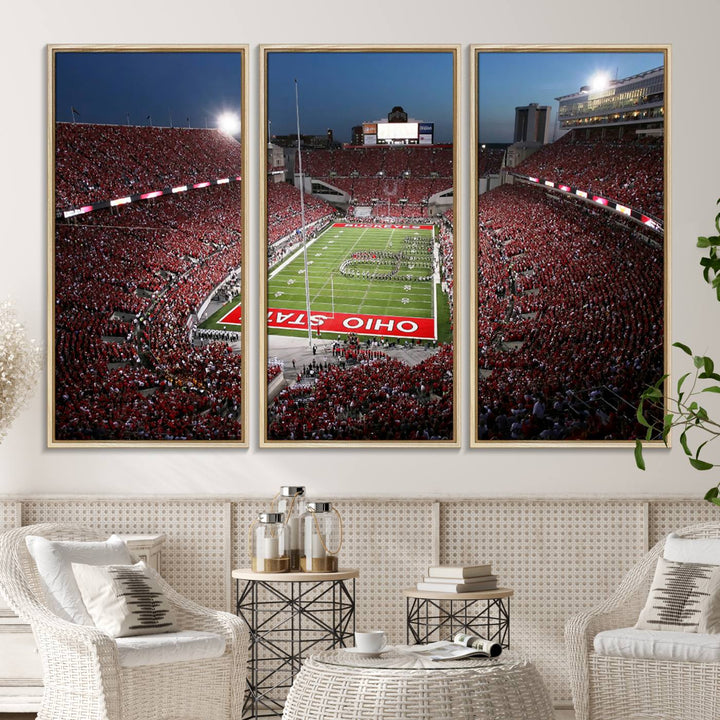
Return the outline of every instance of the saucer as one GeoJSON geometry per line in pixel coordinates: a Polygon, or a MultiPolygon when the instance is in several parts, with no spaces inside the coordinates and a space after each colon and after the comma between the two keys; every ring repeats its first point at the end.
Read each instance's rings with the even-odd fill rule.
{"type": "Polygon", "coordinates": [[[390,648],[386,647],[379,651],[373,652],[368,652],[362,651],[355,647],[351,647],[349,648],[342,648],[343,651],[356,655],[360,657],[365,657],[369,658],[378,657],[384,653],[389,651],[390,648]]]}

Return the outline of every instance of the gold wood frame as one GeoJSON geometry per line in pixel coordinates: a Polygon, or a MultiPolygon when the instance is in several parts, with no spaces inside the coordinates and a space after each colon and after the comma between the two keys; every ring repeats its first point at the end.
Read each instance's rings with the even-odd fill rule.
{"type": "MultiPolygon", "coordinates": [[[[621,447],[627,448],[635,443],[635,439],[611,440],[478,440],[479,387],[478,378],[478,267],[477,248],[478,244],[479,138],[479,120],[478,61],[482,53],[559,53],[563,52],[658,53],[663,54],[664,70],[664,134],[663,153],[664,183],[663,292],[664,296],[663,317],[663,357],[664,371],[668,376],[665,382],[665,397],[670,393],[670,314],[671,301],[670,294],[671,264],[670,251],[671,210],[670,195],[670,176],[671,98],[670,93],[671,57],[671,46],[666,44],[648,45],[599,45],[595,46],[569,45],[504,45],[479,44],[470,46],[470,156],[470,195],[470,233],[471,239],[470,256],[471,279],[470,286],[470,355],[471,365],[470,388],[470,448],[513,448],[522,447],[545,448],[570,447],[604,448],[621,447]]],[[[653,440],[643,444],[656,447],[666,447],[661,440],[653,440]]]]}
{"type": "Polygon", "coordinates": [[[56,117],[55,106],[56,82],[55,61],[58,54],[63,53],[237,53],[241,59],[241,86],[239,96],[241,104],[241,128],[239,136],[242,149],[242,232],[241,305],[246,319],[249,274],[247,260],[249,219],[248,184],[249,154],[247,150],[249,64],[248,60],[249,48],[247,44],[221,45],[180,44],[176,45],[108,44],[59,44],[47,46],[48,104],[47,177],[48,211],[47,225],[48,245],[47,267],[48,296],[47,331],[48,337],[47,402],[47,445],[51,448],[106,447],[162,447],[166,448],[207,447],[225,447],[244,448],[249,446],[249,434],[248,355],[249,324],[244,320],[241,335],[242,368],[241,391],[241,410],[242,436],[236,440],[116,440],[57,439],[55,430],[56,410],[55,256],[55,129],[56,117]]]}
{"type": "Polygon", "coordinates": [[[459,300],[461,289],[458,247],[461,235],[460,208],[458,197],[460,174],[460,54],[461,48],[460,44],[440,45],[353,45],[260,45],[260,117],[259,136],[260,156],[259,160],[260,174],[260,226],[259,236],[262,247],[260,251],[260,331],[263,335],[259,372],[260,401],[259,405],[260,435],[259,444],[261,448],[298,447],[349,447],[458,448],[461,443],[459,392],[461,378],[459,357],[461,350],[458,328],[460,324],[459,300]],[[353,52],[414,53],[451,53],[453,58],[453,178],[454,246],[453,251],[454,273],[453,371],[453,437],[447,440],[299,440],[268,440],[268,408],[267,375],[268,343],[267,322],[268,308],[267,289],[268,285],[267,250],[267,158],[268,130],[267,126],[268,76],[267,60],[271,53],[292,53],[349,53],[353,52]]]}

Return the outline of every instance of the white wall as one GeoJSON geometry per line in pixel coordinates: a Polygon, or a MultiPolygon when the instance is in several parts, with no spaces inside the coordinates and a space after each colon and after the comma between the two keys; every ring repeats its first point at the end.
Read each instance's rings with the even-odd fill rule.
{"type": "MultiPolygon", "coordinates": [[[[101,3],[84,0],[24,0],[6,8],[0,34],[2,104],[0,142],[2,232],[0,236],[0,296],[11,295],[21,304],[21,317],[33,336],[44,338],[46,321],[46,43],[248,43],[250,47],[250,148],[257,147],[259,43],[462,43],[463,71],[461,115],[461,232],[460,236],[462,409],[464,446],[463,450],[257,449],[258,421],[253,410],[250,450],[112,449],[46,449],[45,387],[38,393],[0,446],[0,493],[190,494],[209,493],[265,497],[283,481],[309,485],[316,496],[573,495],[653,496],[702,494],[713,478],[688,469],[680,448],[648,452],[648,472],[635,471],[631,449],[468,449],[469,226],[469,44],[486,43],[672,44],[672,337],[720,357],[720,306],[700,281],[695,236],[711,233],[716,200],[720,193],[720,149],[713,142],[720,110],[717,71],[720,66],[720,50],[716,38],[720,12],[718,0],[609,0],[581,7],[547,0],[516,0],[512,3],[448,0],[440,8],[434,0],[392,0],[382,5],[382,16],[366,23],[330,12],[327,3],[280,0],[262,4],[221,0],[205,5],[192,1],[101,3]]],[[[250,297],[257,297],[259,252],[252,240],[258,233],[258,157],[251,151],[249,245],[250,297]]],[[[252,312],[250,347],[258,347],[259,320],[252,312]]],[[[246,359],[251,379],[257,378],[257,356],[246,359]]],[[[251,409],[258,407],[257,384],[251,380],[251,409]]]]}

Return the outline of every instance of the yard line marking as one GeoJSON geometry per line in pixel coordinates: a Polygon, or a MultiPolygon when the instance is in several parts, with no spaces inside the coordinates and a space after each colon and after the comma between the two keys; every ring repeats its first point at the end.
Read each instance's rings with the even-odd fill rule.
{"type": "MultiPolygon", "coordinates": [[[[272,272],[268,276],[268,281],[272,279],[283,269],[294,260],[302,253],[303,247],[301,242],[299,249],[288,257],[288,258],[279,265],[274,268],[272,272]]],[[[327,232],[327,230],[318,236],[307,242],[307,247],[309,248],[327,232]]]]}

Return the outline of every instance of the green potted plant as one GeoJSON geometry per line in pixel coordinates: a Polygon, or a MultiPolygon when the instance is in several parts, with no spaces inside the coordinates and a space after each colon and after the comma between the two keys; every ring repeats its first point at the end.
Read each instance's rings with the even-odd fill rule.
{"type": "MultiPolygon", "coordinates": [[[[642,393],[637,410],[637,420],[646,430],[645,440],[637,439],[635,447],[635,460],[638,467],[644,471],[643,442],[661,437],[667,446],[670,433],[674,430],[680,430],[679,442],[692,467],[703,472],[719,466],[720,464],[707,461],[702,455],[708,445],[720,437],[720,418],[713,418],[703,405],[709,394],[720,394],[720,373],[716,371],[715,364],[711,357],[695,354],[685,343],[677,342],[672,345],[691,358],[694,367],[678,379],[674,395],[668,396],[663,393],[668,375],[662,376],[657,382],[642,393]]],[[[715,228],[718,235],[698,237],[697,246],[708,251],[700,260],[705,281],[715,290],[716,298],[720,303],[720,212],[715,216],[715,228]]],[[[720,506],[720,482],[706,492],[705,499],[720,506]]]]}

